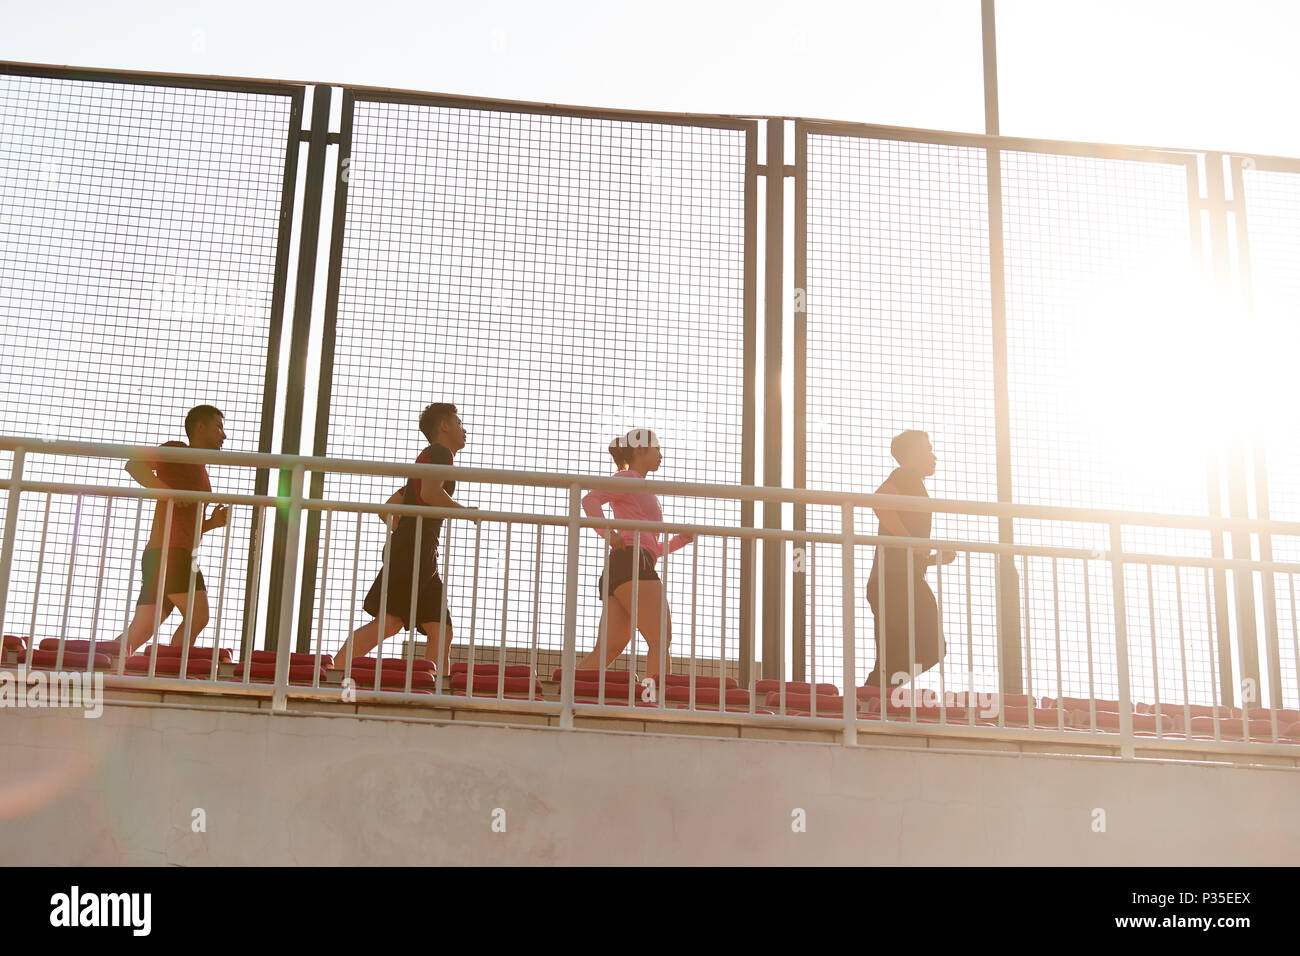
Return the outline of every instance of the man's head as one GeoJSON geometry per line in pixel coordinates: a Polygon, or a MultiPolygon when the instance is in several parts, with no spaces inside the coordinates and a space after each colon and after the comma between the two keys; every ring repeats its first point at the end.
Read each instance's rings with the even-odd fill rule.
{"type": "Polygon", "coordinates": [[[419,424],[420,429],[430,444],[441,444],[454,453],[462,449],[466,445],[467,435],[455,405],[448,403],[434,403],[427,406],[420,415],[419,424]]]}
{"type": "Polygon", "coordinates": [[[224,428],[224,415],[219,409],[211,405],[198,405],[188,411],[184,423],[188,441],[191,447],[218,450],[222,447],[226,439],[224,428]]]}
{"type": "Polygon", "coordinates": [[[617,438],[611,443],[610,452],[623,469],[630,468],[644,475],[657,470],[662,462],[662,455],[657,435],[649,428],[636,428],[617,438]],[[622,461],[616,452],[621,452],[622,461]]]}
{"type": "Polygon", "coordinates": [[[899,465],[924,477],[933,476],[937,463],[937,459],[933,451],[928,433],[920,430],[909,430],[899,433],[891,442],[891,454],[898,461],[899,465]]]}

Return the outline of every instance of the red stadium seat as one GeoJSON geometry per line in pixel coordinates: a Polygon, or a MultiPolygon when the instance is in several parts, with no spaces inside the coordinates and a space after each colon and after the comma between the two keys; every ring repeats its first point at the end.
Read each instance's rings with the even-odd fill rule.
{"type": "MultiPolygon", "coordinates": [[[[946,690],[942,695],[936,690],[930,689],[902,687],[893,691],[888,695],[891,706],[909,709],[913,703],[919,708],[932,708],[937,710],[942,702],[946,709],[965,708],[968,702],[968,694],[964,691],[946,690]]],[[[994,694],[986,698],[992,706],[997,706],[1001,703],[1011,706],[1028,706],[1026,695],[1007,695],[999,701],[998,695],[994,694]],[[1019,704],[1014,703],[1016,698],[1020,700],[1019,704]]],[[[974,701],[976,707],[980,707],[981,701],[977,691],[974,701]]],[[[877,701],[879,697],[872,697],[871,702],[877,701]]]]}
{"type": "MultiPolygon", "coordinates": [[[[98,669],[109,669],[112,665],[112,658],[106,654],[95,654],[92,662],[89,654],[64,651],[61,667],[65,669],[85,669],[89,664],[98,669]]],[[[58,659],[58,651],[39,650],[29,651],[19,657],[31,668],[48,669],[60,666],[58,659]]]]}
{"type": "MultiPolygon", "coordinates": [[[[1089,711],[1090,706],[1093,702],[1085,698],[1062,697],[1058,700],[1066,711],[1075,710],[1089,711]]],[[[1100,712],[1118,713],[1120,708],[1117,700],[1098,699],[1094,702],[1096,710],[1100,712]]],[[[1043,697],[1041,705],[1042,709],[1055,709],[1058,702],[1056,698],[1043,697]]]]}
{"type": "MultiPolygon", "coordinates": [[[[197,658],[206,661],[211,659],[214,649],[210,647],[192,647],[189,651],[189,657],[191,661],[197,658]]],[[[182,648],[178,646],[164,645],[158,645],[158,655],[160,659],[164,657],[174,657],[178,659],[182,656],[182,648]]],[[[218,662],[233,662],[233,653],[230,648],[216,648],[218,662]]],[[[140,653],[151,653],[146,646],[140,653]]]]}
{"type": "MultiPolygon", "coordinates": [[[[1288,709],[1280,709],[1276,712],[1279,727],[1284,727],[1300,721],[1300,710],[1288,709]]],[[[1274,712],[1266,708],[1252,708],[1245,713],[1248,719],[1270,721],[1274,712]]]]}
{"type": "Polygon", "coordinates": [[[1037,702],[1034,698],[1024,694],[1003,694],[999,695],[995,694],[992,700],[994,705],[1000,704],[1004,707],[1028,708],[1037,706],[1037,702]]]}
{"type": "MultiPolygon", "coordinates": [[[[180,656],[164,656],[160,654],[157,658],[154,673],[157,677],[179,677],[181,660],[180,656]]],[[[125,659],[125,672],[138,675],[148,675],[150,668],[151,654],[138,654],[125,659]]],[[[212,674],[212,662],[210,657],[205,659],[190,659],[186,665],[186,676],[196,678],[209,678],[212,674]]]]}
{"type": "MultiPolygon", "coordinates": [[[[631,682],[634,675],[629,671],[607,670],[605,674],[606,684],[615,683],[625,685],[631,682]]],[[[596,669],[576,669],[575,674],[575,682],[589,682],[594,683],[599,680],[600,671],[596,669]]],[[[561,668],[556,668],[552,675],[552,681],[558,683],[562,681],[563,673],[561,668]]]]}
{"type": "MultiPolygon", "coordinates": [[[[385,676],[391,671],[395,670],[405,673],[407,661],[403,658],[384,657],[382,661],[382,671],[385,676]]],[[[352,660],[351,664],[353,672],[361,670],[368,671],[375,671],[377,659],[372,657],[360,657],[352,660]]],[[[422,658],[415,658],[413,662],[413,671],[418,672],[436,673],[436,667],[433,662],[422,658]]],[[[335,665],[337,670],[344,670],[343,665],[335,665]]],[[[323,657],[323,663],[329,658],[323,657]]]]}
{"type": "MultiPolygon", "coordinates": [[[[787,694],[793,693],[808,695],[814,692],[812,683],[801,681],[786,681],[785,686],[787,694]]],[[[755,687],[756,693],[763,694],[780,691],[782,684],[779,680],[764,679],[756,682],[755,687]]],[[[839,696],[839,688],[833,684],[819,682],[815,685],[817,694],[822,695],[839,696]]]]}
{"type": "MultiPolygon", "coordinates": [[[[505,692],[514,693],[541,693],[542,689],[541,684],[527,677],[507,677],[500,679],[494,674],[480,675],[476,670],[473,683],[474,696],[495,696],[500,682],[505,692]]],[[[467,673],[460,673],[451,676],[451,686],[453,690],[465,690],[469,682],[467,673]]]]}
{"type": "MultiPolygon", "coordinates": [[[[290,652],[290,664],[316,667],[317,659],[315,653],[306,653],[290,652]]],[[[277,656],[277,651],[255,650],[250,653],[251,663],[258,664],[275,663],[277,656]]],[[[332,663],[332,657],[327,654],[322,654],[320,660],[320,666],[325,667],[332,663]]]]}
{"type": "MultiPolygon", "coordinates": [[[[842,715],[844,704],[844,698],[840,696],[819,694],[816,698],[816,706],[819,714],[842,715]]],[[[787,710],[811,711],[813,697],[808,694],[797,694],[787,693],[785,702],[787,710]]],[[[780,695],[778,691],[769,691],[766,696],[765,705],[769,707],[780,707],[780,695]]]]}
{"type": "MultiPolygon", "coordinates": [[[[725,689],[732,690],[739,688],[739,683],[733,678],[729,677],[721,678],[717,676],[705,676],[696,674],[695,683],[696,688],[707,687],[718,689],[725,685],[725,689]]],[[[691,678],[689,674],[668,674],[663,676],[659,682],[662,686],[673,687],[690,687],[691,678]]]]}
{"type": "MultiPolygon", "coordinates": [[[[506,677],[521,677],[528,678],[533,676],[532,668],[525,664],[504,665],[506,677]]],[[[499,671],[497,664],[476,662],[474,669],[475,676],[486,674],[496,675],[499,671]]],[[[450,665],[450,674],[454,676],[458,674],[468,674],[468,662],[455,662],[450,665]]]]}
{"type": "MultiPolygon", "coordinates": [[[[234,678],[242,680],[246,670],[250,673],[250,680],[257,682],[274,682],[276,666],[273,660],[268,662],[263,661],[241,662],[235,665],[234,678]]],[[[289,669],[289,682],[297,684],[311,684],[317,676],[323,681],[327,679],[323,668],[318,669],[312,665],[291,663],[289,669]]]]}
{"type": "Polygon", "coordinates": [[[19,652],[25,651],[27,647],[27,641],[26,637],[15,636],[11,635],[4,635],[2,639],[2,649],[5,651],[13,650],[19,652]]]}
{"type": "MultiPolygon", "coordinates": [[[[704,704],[719,704],[721,696],[717,687],[711,688],[696,686],[694,702],[696,706],[704,704]]],[[[725,703],[729,705],[748,705],[750,701],[750,695],[748,691],[741,689],[728,689],[725,693],[725,703]]],[[[668,701],[690,701],[690,687],[670,686],[664,692],[664,698],[668,701]]]]}
{"type": "MultiPolygon", "coordinates": [[[[403,689],[406,684],[406,670],[386,667],[380,671],[379,683],[382,689],[403,689]]],[[[413,669],[410,676],[412,689],[428,689],[436,687],[436,678],[432,671],[413,669]]],[[[376,670],[372,668],[352,671],[352,679],[356,682],[358,689],[374,688],[376,670]]]]}
{"type": "MultiPolygon", "coordinates": [[[[1032,713],[1035,727],[1041,726],[1048,729],[1057,727],[1062,717],[1064,726],[1069,727],[1073,721],[1072,711],[1068,709],[1060,712],[1053,707],[1052,709],[1040,708],[1033,709],[1032,713]]],[[[1001,713],[1004,723],[1011,725],[1027,725],[1030,718],[1030,707],[1003,707],[1001,713]]],[[[996,725],[999,718],[997,713],[986,718],[977,712],[976,723],[996,725]]]]}
{"type": "MultiPolygon", "coordinates": [[[[923,705],[919,703],[920,695],[917,695],[918,702],[915,711],[917,718],[946,719],[947,722],[965,722],[967,718],[967,710],[959,706],[947,706],[942,710],[936,705],[923,705]]],[[[886,710],[889,716],[894,717],[909,718],[913,711],[909,701],[897,702],[892,699],[886,702],[886,710]]],[[[868,712],[880,712],[880,698],[869,700],[867,707],[868,712]]]]}
{"type": "MultiPolygon", "coordinates": [[[[606,702],[626,701],[629,696],[629,688],[631,688],[633,700],[640,700],[642,691],[639,685],[631,685],[627,683],[615,683],[607,682],[605,686],[605,698],[606,702]]],[[[575,696],[579,696],[597,699],[599,695],[599,684],[595,681],[575,681],[575,696]]]]}
{"type": "MultiPolygon", "coordinates": [[[[1177,725],[1172,717],[1166,715],[1144,714],[1131,714],[1133,731],[1154,733],[1158,730],[1168,733],[1175,730],[1177,725]]],[[[1121,714],[1099,710],[1096,714],[1096,729],[1117,730],[1120,726],[1121,714]]],[[[1093,726],[1090,713],[1086,710],[1076,709],[1072,712],[1074,727],[1089,728],[1093,726]]]]}
{"type": "MultiPolygon", "coordinates": [[[[121,646],[120,641],[109,638],[94,642],[94,654],[106,654],[111,657],[117,656],[121,646]]],[[[70,651],[81,654],[91,653],[91,641],[86,639],[68,639],[64,641],[65,653],[70,651]]],[[[59,646],[59,640],[55,638],[47,638],[40,641],[39,647],[40,651],[57,651],[59,646]]]]}
{"type": "MultiPolygon", "coordinates": [[[[746,714],[750,713],[749,708],[733,707],[727,707],[724,712],[731,713],[739,713],[746,714]]],[[[760,715],[773,715],[774,711],[757,708],[752,713],[760,715]]],[[[689,710],[690,708],[688,704],[678,704],[675,709],[689,710]]]]}
{"type": "MultiPolygon", "coordinates": [[[[1221,718],[1218,722],[1220,738],[1241,740],[1244,732],[1248,732],[1253,740],[1271,740],[1273,731],[1271,722],[1267,720],[1247,720],[1248,727],[1243,727],[1243,718],[1221,718]]],[[[1213,736],[1215,731],[1214,720],[1208,717],[1198,717],[1191,720],[1190,734],[1204,736],[1213,736]]],[[[1279,737],[1283,730],[1279,725],[1279,737]]]]}
{"type": "Polygon", "coordinates": [[[1286,728],[1284,732],[1280,730],[1280,736],[1284,736],[1290,738],[1300,740],[1300,722],[1297,722],[1286,728]]]}
{"type": "MultiPolygon", "coordinates": [[[[1189,705],[1187,709],[1191,717],[1214,717],[1216,712],[1219,717],[1227,717],[1240,716],[1240,709],[1225,706],[1189,705]]],[[[1180,703],[1172,703],[1162,702],[1160,708],[1161,714],[1181,720],[1185,714],[1184,706],[1180,703]]],[[[1135,711],[1139,713],[1155,713],[1155,705],[1141,703],[1135,706],[1135,711]]]]}

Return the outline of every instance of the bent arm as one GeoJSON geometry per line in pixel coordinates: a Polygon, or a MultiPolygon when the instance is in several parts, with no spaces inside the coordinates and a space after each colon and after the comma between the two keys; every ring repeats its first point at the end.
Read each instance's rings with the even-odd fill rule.
{"type": "Polygon", "coordinates": [[[153,489],[163,489],[169,487],[157,477],[153,468],[146,462],[139,460],[129,460],[124,466],[124,470],[138,483],[146,488],[153,489]]]}
{"type": "Polygon", "coordinates": [[[421,482],[420,498],[423,504],[437,507],[454,508],[465,508],[448,495],[440,483],[436,484],[428,481],[421,482]]]}
{"type": "Polygon", "coordinates": [[[690,534],[678,534],[669,540],[667,552],[672,553],[693,542],[694,536],[690,534]]]}
{"type": "MultiPolygon", "coordinates": [[[[405,485],[396,491],[385,501],[385,505],[391,505],[400,504],[404,501],[405,485]]],[[[391,529],[394,524],[395,516],[390,512],[378,512],[377,517],[391,529]]]]}
{"type": "Polygon", "coordinates": [[[228,509],[226,505],[217,505],[211,514],[202,522],[200,534],[205,534],[210,531],[226,526],[228,519],[228,509]]]}
{"type": "MultiPolygon", "coordinates": [[[[582,500],[582,508],[587,517],[601,519],[606,518],[602,507],[613,498],[613,493],[600,490],[592,490],[585,495],[582,500]]],[[[627,542],[620,531],[616,529],[603,530],[593,527],[592,531],[603,539],[611,547],[618,547],[627,542]]]]}

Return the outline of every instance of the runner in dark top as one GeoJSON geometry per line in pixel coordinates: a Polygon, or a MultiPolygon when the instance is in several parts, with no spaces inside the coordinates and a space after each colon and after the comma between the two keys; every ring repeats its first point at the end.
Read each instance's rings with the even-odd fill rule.
{"type": "MultiPolygon", "coordinates": [[[[357,629],[350,637],[350,656],[354,659],[364,656],[383,639],[411,626],[411,592],[413,578],[417,583],[414,622],[418,631],[426,635],[425,657],[442,667],[453,636],[452,621],[438,567],[438,550],[443,518],[400,516],[390,540],[387,592],[383,621],[378,620],[384,593],[384,577],[382,568],[363,600],[363,609],[377,619],[357,629]],[[416,526],[421,527],[418,556],[415,550],[416,526]],[[439,647],[438,634],[444,635],[439,647]]],[[[452,465],[454,454],[465,446],[467,435],[454,404],[434,403],[425,408],[420,417],[420,429],[430,444],[416,458],[418,464],[452,465]]],[[[456,487],[453,480],[439,482],[413,479],[387,500],[389,504],[424,505],[451,508],[463,507],[450,498],[456,487]]],[[[344,667],[349,655],[349,643],[345,643],[337,658],[339,668],[344,667]]]]}
{"type": "MultiPolygon", "coordinates": [[[[865,684],[879,688],[883,649],[886,688],[891,688],[933,667],[944,656],[945,648],[936,600],[924,575],[928,566],[953,562],[956,552],[933,553],[928,549],[912,550],[914,598],[909,601],[907,548],[877,548],[868,584],[868,599],[873,612],[877,662],[865,684]],[[909,663],[909,618],[914,619],[914,669],[909,663]],[[885,582],[882,601],[880,579],[883,565],[885,582]],[[887,634],[882,642],[881,612],[887,634]]],[[[891,441],[891,453],[899,464],[875,493],[928,497],[923,479],[934,474],[937,463],[927,432],[905,430],[891,441]]],[[[881,535],[917,538],[930,538],[932,512],[924,511],[897,511],[876,509],[881,535]]]]}
{"type": "MultiPolygon", "coordinates": [[[[165,542],[167,501],[158,498],[150,534],[142,555],[142,585],[135,614],[127,630],[129,650],[133,651],[153,638],[155,616],[164,622],[174,608],[182,608],[182,620],[171,640],[173,646],[181,646],[188,625],[192,645],[210,617],[204,578],[193,557],[198,543],[194,539],[195,521],[201,520],[200,534],[227,524],[227,507],[215,506],[210,516],[199,519],[200,504],[176,502],[172,508],[171,526],[165,542]],[[192,569],[194,577],[194,604],[185,611],[192,569]],[[157,615],[159,572],[163,574],[161,615],[157,615]]],[[[126,472],[144,487],[211,492],[211,487],[206,467],[200,464],[134,460],[125,465],[126,472]]],[[[226,439],[223,413],[212,405],[200,405],[190,410],[184,421],[189,442],[169,441],[159,447],[220,449],[226,439]]]]}

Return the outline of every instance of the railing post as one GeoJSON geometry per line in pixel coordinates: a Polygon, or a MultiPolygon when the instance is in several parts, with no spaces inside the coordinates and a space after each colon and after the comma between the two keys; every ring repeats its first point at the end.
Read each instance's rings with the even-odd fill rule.
{"type": "MultiPolygon", "coordinates": [[[[294,588],[299,566],[299,532],[303,499],[304,475],[304,465],[298,464],[293,467],[290,485],[288,505],[285,520],[287,534],[285,546],[282,573],[282,586],[278,594],[280,635],[289,635],[292,624],[294,608],[294,588]]],[[[277,642],[276,650],[275,686],[272,702],[272,711],[284,711],[287,706],[287,693],[290,659],[290,655],[294,648],[288,639],[277,642]]]]}
{"type": "Polygon", "coordinates": [[[842,566],[842,603],[843,625],[842,651],[843,657],[843,717],[844,721],[843,742],[846,746],[855,745],[857,741],[856,715],[857,711],[856,673],[855,618],[856,595],[855,590],[854,549],[854,506],[846,502],[842,507],[842,531],[843,543],[842,566]]]}
{"type": "Polygon", "coordinates": [[[1112,572],[1113,609],[1116,645],[1121,741],[1121,757],[1128,759],[1134,758],[1134,749],[1127,627],[1123,560],[1122,531],[1120,523],[1112,522],[1110,526],[1110,557],[1112,572]]]}
{"type": "Polygon", "coordinates": [[[573,714],[575,681],[577,596],[579,561],[581,502],[581,486],[575,483],[569,489],[566,584],[564,620],[564,636],[561,665],[562,672],[560,728],[572,729],[574,724],[573,714]]]}
{"type": "Polygon", "coordinates": [[[17,447],[14,452],[11,468],[10,488],[8,495],[3,542],[0,552],[0,633],[3,633],[7,604],[7,599],[20,502],[21,486],[25,462],[25,448],[17,447]]]}

